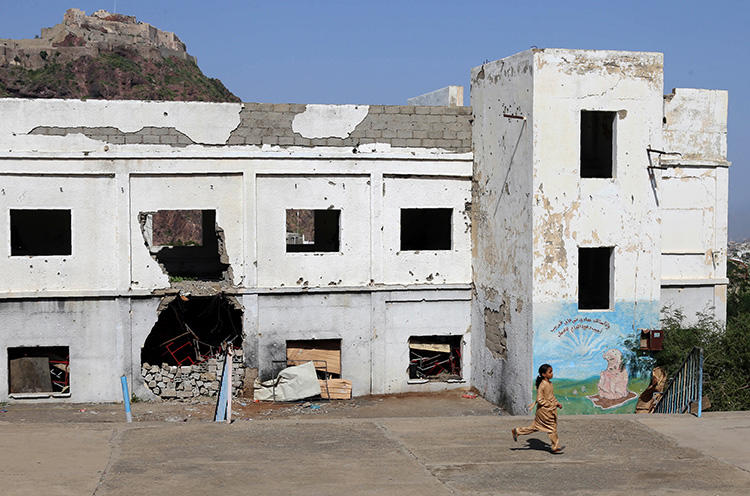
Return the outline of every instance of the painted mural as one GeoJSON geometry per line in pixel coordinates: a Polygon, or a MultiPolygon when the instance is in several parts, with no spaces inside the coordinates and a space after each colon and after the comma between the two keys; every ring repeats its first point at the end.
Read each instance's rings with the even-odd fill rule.
{"type": "Polygon", "coordinates": [[[659,302],[617,302],[613,311],[594,311],[578,312],[577,303],[554,303],[534,304],[533,378],[539,366],[544,363],[552,365],[554,372],[553,380],[555,395],[563,406],[561,414],[629,413],[635,412],[636,399],[649,383],[649,365],[635,360],[624,341],[636,338],[638,329],[658,327],[659,321],[659,302]]]}

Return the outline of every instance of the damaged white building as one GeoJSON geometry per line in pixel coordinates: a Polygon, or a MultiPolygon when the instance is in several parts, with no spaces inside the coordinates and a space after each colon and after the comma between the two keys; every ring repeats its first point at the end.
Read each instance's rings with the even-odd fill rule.
{"type": "Polygon", "coordinates": [[[0,345],[8,366],[0,366],[0,399],[85,402],[119,400],[119,376],[127,375],[137,397],[164,396],[164,384],[142,378],[142,364],[193,365],[228,344],[242,351],[242,365],[266,380],[287,364],[289,349],[335,350],[328,371],[351,381],[353,395],[430,391],[474,385],[491,400],[518,412],[531,398],[532,367],[548,361],[561,379],[578,384],[570,400],[582,413],[626,409],[641,384],[633,377],[627,397],[601,402],[580,388],[606,364],[601,351],[624,348],[624,340],[659,325],[659,310],[667,304],[724,315],[727,205],[726,91],[678,89],[664,97],[662,55],[654,53],[534,49],[473,69],[470,106],[461,106],[460,90],[437,92],[409,106],[262,104],[0,99],[0,319],[0,345]],[[55,371],[48,389],[20,390],[23,357],[44,357],[55,371]],[[191,224],[190,239],[176,239],[164,225],[191,224]]]}

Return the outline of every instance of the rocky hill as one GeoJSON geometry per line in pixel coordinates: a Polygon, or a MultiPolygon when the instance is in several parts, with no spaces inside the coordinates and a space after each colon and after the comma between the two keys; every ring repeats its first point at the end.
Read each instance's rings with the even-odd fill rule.
{"type": "Polygon", "coordinates": [[[50,28],[43,28],[39,38],[20,40],[0,39],[0,97],[45,98],[81,98],[237,102],[239,98],[234,95],[217,79],[206,77],[197,66],[196,59],[187,53],[185,45],[174,33],[162,31],[146,23],[138,22],[135,17],[111,13],[101,10],[89,16],[79,9],[69,9],[65,14],[62,23],[50,28]]]}

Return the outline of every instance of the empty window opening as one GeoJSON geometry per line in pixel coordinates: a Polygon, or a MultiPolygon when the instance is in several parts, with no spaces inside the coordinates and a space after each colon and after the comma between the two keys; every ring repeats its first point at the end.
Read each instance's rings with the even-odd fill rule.
{"type": "Polygon", "coordinates": [[[595,248],[579,248],[578,308],[584,310],[610,310],[612,289],[612,267],[613,249],[609,247],[599,247],[595,248]]]}
{"type": "Polygon", "coordinates": [[[340,222],[340,210],[333,209],[323,210],[295,209],[286,209],[286,252],[338,252],[340,244],[339,240],[340,222]]]}
{"type": "Polygon", "coordinates": [[[165,364],[173,366],[187,366],[222,356],[230,346],[241,349],[243,339],[242,330],[242,311],[235,300],[223,294],[211,296],[190,296],[180,295],[176,297],[159,313],[158,320],[144,343],[141,354],[142,363],[153,365],[165,364]]]}
{"type": "Polygon", "coordinates": [[[436,381],[461,380],[461,342],[462,338],[459,334],[451,336],[426,336],[410,337],[409,342],[409,379],[424,379],[436,381]]]}
{"type": "Polygon", "coordinates": [[[10,209],[11,244],[11,256],[36,256],[71,255],[71,210],[55,209],[10,209]]]}
{"type": "Polygon", "coordinates": [[[401,243],[400,250],[404,251],[425,250],[451,250],[452,209],[448,208],[410,208],[401,210],[400,239],[401,243]]]}
{"type": "Polygon", "coordinates": [[[313,362],[320,384],[321,392],[320,397],[326,399],[350,399],[352,394],[352,382],[342,378],[341,355],[341,339],[316,339],[312,340],[287,340],[286,345],[286,366],[300,365],[309,362],[313,362]]]}
{"type": "Polygon", "coordinates": [[[613,178],[614,133],[615,112],[595,111],[581,111],[580,150],[580,169],[582,178],[613,178]]]}
{"type": "Polygon", "coordinates": [[[140,220],[146,243],[152,255],[163,268],[172,280],[187,279],[212,280],[223,280],[229,267],[224,247],[223,232],[216,224],[216,210],[160,210],[155,212],[141,213],[140,220]]]}
{"type": "Polygon", "coordinates": [[[9,394],[38,393],[61,394],[70,393],[69,361],[69,348],[64,346],[56,346],[52,347],[24,347],[8,348],[8,366],[9,394]]]}

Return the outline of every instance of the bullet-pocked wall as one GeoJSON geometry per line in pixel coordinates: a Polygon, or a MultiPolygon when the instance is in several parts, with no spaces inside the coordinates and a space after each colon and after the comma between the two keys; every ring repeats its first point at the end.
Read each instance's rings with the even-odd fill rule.
{"type": "MultiPolygon", "coordinates": [[[[451,382],[409,380],[409,338],[426,334],[468,343],[468,323],[464,321],[470,293],[470,112],[467,108],[73,101],[24,101],[0,99],[1,185],[0,243],[5,245],[0,269],[11,276],[0,292],[7,331],[0,340],[7,360],[27,353],[31,362],[45,358],[59,367],[57,356],[38,356],[66,349],[70,386],[65,394],[8,392],[8,367],[0,367],[1,399],[51,398],[56,401],[110,401],[119,399],[119,375],[129,376],[133,392],[141,398],[153,398],[140,373],[142,348],[178,293],[189,300],[221,294],[235,302],[240,316],[245,366],[257,369],[262,378],[278,369],[275,360],[284,360],[287,340],[340,339],[343,377],[353,381],[354,394],[441,389],[468,384],[469,374],[451,382]],[[158,219],[177,211],[202,217],[202,237],[184,246],[160,240],[158,219]],[[439,244],[403,248],[402,210],[428,220],[417,228],[439,234],[439,244]],[[201,260],[211,257],[218,270],[205,277],[169,271],[183,263],[175,256],[199,248],[201,260]],[[326,225],[304,227],[305,240],[290,230],[289,213],[307,212],[326,225]],[[393,289],[398,290],[399,308],[409,309],[409,323],[385,318],[393,289]],[[55,234],[52,246],[39,246],[40,233],[55,234]],[[326,237],[336,240],[321,250],[318,241],[326,237]],[[418,292],[411,300],[403,295],[418,292]]],[[[461,353],[467,370],[471,353],[461,353]]]]}

